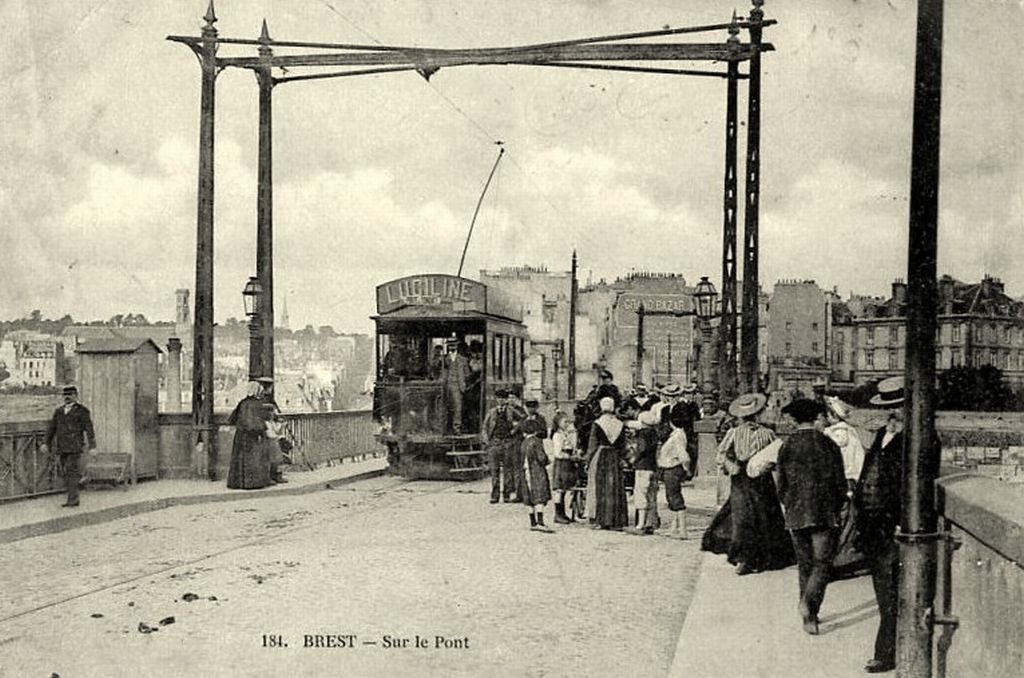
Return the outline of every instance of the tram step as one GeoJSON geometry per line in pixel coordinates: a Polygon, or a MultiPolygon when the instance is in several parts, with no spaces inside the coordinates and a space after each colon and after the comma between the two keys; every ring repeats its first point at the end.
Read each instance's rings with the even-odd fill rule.
{"type": "Polygon", "coordinates": [[[485,453],[481,450],[477,450],[475,451],[450,451],[446,453],[446,455],[452,457],[475,456],[479,456],[485,453]]]}
{"type": "Polygon", "coordinates": [[[487,470],[483,467],[468,467],[466,468],[455,468],[449,469],[449,473],[478,473],[487,470]]]}

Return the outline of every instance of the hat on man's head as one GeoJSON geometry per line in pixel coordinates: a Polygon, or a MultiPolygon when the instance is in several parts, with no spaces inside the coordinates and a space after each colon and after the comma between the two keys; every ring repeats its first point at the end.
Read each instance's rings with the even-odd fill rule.
{"type": "Polygon", "coordinates": [[[848,405],[839,398],[834,396],[825,396],[824,399],[826,405],[829,411],[838,418],[845,421],[849,416],[850,410],[848,405]]]}
{"type": "Polygon", "coordinates": [[[77,394],[78,390],[76,386],[72,384],[68,384],[61,387],[62,396],[73,393],[77,394]]]}
{"type": "Polygon", "coordinates": [[[663,387],[660,391],[660,394],[666,397],[676,397],[682,394],[683,390],[678,384],[673,383],[663,387]]]}
{"type": "Polygon", "coordinates": [[[539,400],[530,398],[524,401],[524,406],[534,408],[539,407],[539,400]]]}
{"type": "Polygon", "coordinates": [[[892,377],[880,381],[877,386],[877,394],[869,400],[872,405],[883,407],[892,407],[903,404],[904,400],[904,377],[892,377]]]}
{"type": "Polygon", "coordinates": [[[508,395],[508,390],[500,388],[495,390],[494,394],[496,398],[506,398],[508,395]]]}
{"type": "Polygon", "coordinates": [[[687,394],[693,394],[697,392],[698,388],[696,383],[690,382],[681,387],[682,393],[687,394]]]}
{"type": "Polygon", "coordinates": [[[611,380],[614,379],[612,372],[606,369],[601,369],[598,375],[600,379],[609,379],[611,380]]]}
{"type": "Polygon", "coordinates": [[[646,385],[642,382],[638,382],[635,387],[635,391],[638,393],[647,393],[648,389],[646,385]]]}
{"type": "Polygon", "coordinates": [[[274,383],[273,378],[264,376],[262,377],[257,377],[254,381],[264,385],[273,385],[274,383]]]}
{"type": "Polygon", "coordinates": [[[729,406],[729,414],[735,417],[749,417],[754,415],[761,411],[765,406],[767,402],[767,398],[764,394],[756,393],[749,393],[738,396],[729,406]]]}
{"type": "Polygon", "coordinates": [[[807,398],[797,398],[782,408],[781,412],[791,417],[798,423],[813,423],[819,416],[825,412],[825,406],[818,402],[807,398]]]}

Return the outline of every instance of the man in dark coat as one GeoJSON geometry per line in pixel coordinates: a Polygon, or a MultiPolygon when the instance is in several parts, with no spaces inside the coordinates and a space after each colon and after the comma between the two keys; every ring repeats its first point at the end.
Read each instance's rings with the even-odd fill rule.
{"type": "Polygon", "coordinates": [[[784,443],[778,452],[778,488],[780,501],[785,507],[785,521],[793,542],[798,568],[800,599],[798,606],[805,631],[813,635],[818,634],[818,613],[831,577],[831,565],[836,551],[840,512],[845,502],[847,489],[841,452],[836,444],[815,427],[824,420],[825,408],[821,403],[807,399],[796,399],[781,410],[795,421],[798,429],[784,443]]]}
{"type": "Polygon", "coordinates": [[[687,453],[690,458],[690,476],[696,475],[698,455],[698,437],[695,431],[695,423],[702,418],[700,406],[696,401],[697,387],[693,382],[682,387],[680,399],[674,404],[669,413],[669,419],[673,427],[683,429],[686,435],[687,445],[687,453]]]}
{"type": "Polygon", "coordinates": [[[517,431],[518,417],[517,413],[507,405],[508,392],[503,389],[496,389],[495,394],[497,404],[489,410],[484,419],[481,435],[488,457],[492,483],[490,503],[498,503],[499,495],[506,504],[510,501],[515,481],[515,473],[512,465],[514,461],[512,447],[519,444],[517,431]],[[504,487],[502,491],[502,478],[504,478],[504,487]]]}
{"type": "Polygon", "coordinates": [[[67,492],[67,501],[61,506],[74,507],[79,505],[79,485],[81,481],[80,457],[86,444],[90,450],[96,448],[95,434],[90,412],[87,408],[77,402],[78,394],[76,386],[64,386],[63,391],[64,404],[56,409],[50,421],[42,450],[45,454],[55,444],[54,452],[59,456],[67,492]]]}
{"type": "Polygon", "coordinates": [[[895,377],[878,382],[878,394],[870,400],[873,405],[891,408],[886,426],[877,431],[870,449],[866,452],[860,478],[853,497],[859,534],[856,545],[868,561],[880,617],[879,627],[876,634],[873,657],[864,668],[869,673],[887,672],[895,668],[895,660],[899,570],[899,551],[895,536],[900,517],[900,507],[903,442],[903,378],[895,377]]]}

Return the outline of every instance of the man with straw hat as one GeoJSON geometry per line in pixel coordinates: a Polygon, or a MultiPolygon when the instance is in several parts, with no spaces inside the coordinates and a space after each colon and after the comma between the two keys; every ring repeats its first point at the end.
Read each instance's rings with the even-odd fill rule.
{"type": "Polygon", "coordinates": [[[854,495],[858,531],[857,546],[867,559],[870,568],[880,619],[875,641],[873,657],[864,668],[869,673],[886,672],[895,669],[896,634],[899,573],[900,569],[898,543],[894,540],[900,517],[901,477],[902,473],[904,381],[902,377],[893,377],[879,382],[876,395],[870,401],[872,405],[887,409],[889,413],[886,425],[876,432],[872,445],[865,455],[863,467],[854,495]]]}

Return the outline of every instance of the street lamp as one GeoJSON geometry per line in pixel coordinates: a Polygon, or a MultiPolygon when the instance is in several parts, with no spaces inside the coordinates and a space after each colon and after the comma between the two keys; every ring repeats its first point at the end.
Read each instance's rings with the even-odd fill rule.
{"type": "Polygon", "coordinates": [[[258,278],[253,276],[249,278],[242,291],[245,314],[248,318],[249,330],[249,379],[253,380],[262,376],[262,346],[260,329],[260,321],[261,301],[263,290],[258,278]]]}
{"type": "Polygon", "coordinates": [[[701,355],[698,364],[702,389],[706,394],[714,388],[714,383],[712,376],[710,343],[712,331],[710,323],[711,319],[716,316],[717,296],[717,291],[707,276],[702,276],[694,294],[696,309],[696,314],[700,322],[701,339],[700,348],[701,355]]]}

